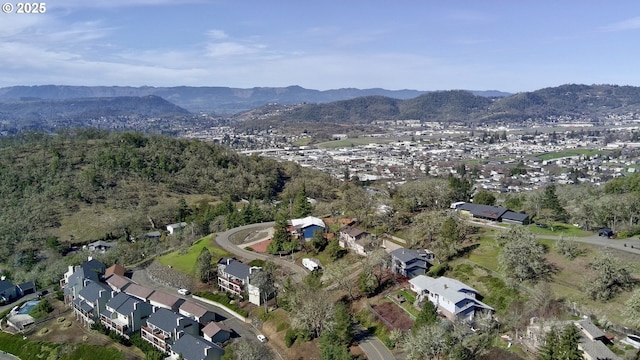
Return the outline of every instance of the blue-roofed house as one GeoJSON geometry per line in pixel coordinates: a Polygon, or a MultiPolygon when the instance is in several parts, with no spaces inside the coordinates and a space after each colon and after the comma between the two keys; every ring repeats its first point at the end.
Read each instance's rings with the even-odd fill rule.
{"type": "Polygon", "coordinates": [[[177,314],[164,308],[160,308],[146,319],[146,324],[142,326],[141,331],[142,338],[160,350],[166,353],[170,352],[171,346],[178,337],[179,332],[196,336],[201,332],[198,323],[194,320],[185,316],[177,314]]]}
{"type": "Polygon", "coordinates": [[[69,266],[68,270],[60,281],[60,286],[63,290],[66,304],[70,306],[72,305],[72,301],[76,298],[79,292],[84,286],[84,279],[89,279],[96,282],[99,282],[104,274],[106,269],[105,265],[101,262],[90,257],[89,257],[87,261],[80,265],[76,266],[69,266]]]}
{"type": "Polygon", "coordinates": [[[457,280],[446,277],[433,278],[424,275],[420,275],[409,280],[411,290],[417,293],[419,301],[425,300],[429,300],[435,305],[439,312],[451,320],[473,320],[476,312],[485,311],[494,312],[493,308],[485,304],[476,298],[477,291],[471,287],[457,280]]]}
{"type": "Polygon", "coordinates": [[[433,264],[435,257],[431,251],[425,250],[416,250],[403,248],[399,248],[390,252],[391,260],[391,270],[395,273],[410,278],[420,275],[425,275],[429,269],[433,264]]]}
{"type": "Polygon", "coordinates": [[[295,233],[306,240],[310,240],[314,235],[315,231],[320,231],[324,232],[326,226],[323,220],[316,217],[309,216],[299,219],[294,219],[290,220],[290,224],[294,229],[295,233]]]}
{"type": "Polygon", "coordinates": [[[106,303],[105,309],[100,314],[100,321],[108,328],[115,331],[119,334],[126,337],[135,332],[141,329],[144,324],[153,311],[153,307],[148,303],[142,300],[124,293],[118,293],[106,303]]]}
{"type": "Polygon", "coordinates": [[[220,346],[201,337],[192,335],[187,333],[180,332],[178,338],[171,347],[171,356],[178,359],[180,355],[186,360],[219,360],[224,355],[224,351],[220,346]]]}
{"type": "Polygon", "coordinates": [[[83,288],[79,292],[76,298],[72,300],[72,305],[75,316],[84,326],[89,326],[97,320],[99,320],[100,314],[105,308],[107,302],[112,296],[112,291],[105,284],[86,279],[85,279],[83,288]]]}

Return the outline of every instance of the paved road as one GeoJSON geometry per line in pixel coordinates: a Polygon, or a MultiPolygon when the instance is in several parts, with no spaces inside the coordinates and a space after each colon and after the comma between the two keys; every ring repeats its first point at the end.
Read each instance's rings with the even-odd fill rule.
{"type": "Polygon", "coordinates": [[[289,257],[280,257],[269,255],[259,253],[243,249],[232,243],[229,238],[236,233],[250,231],[260,231],[274,226],[275,222],[267,222],[265,223],[253,224],[239,227],[221,233],[217,233],[215,237],[216,243],[225,250],[237,256],[250,260],[258,259],[263,260],[270,260],[281,266],[281,268],[289,270],[289,274],[293,276],[294,280],[300,282],[309,272],[302,267],[290,261],[289,257]]]}
{"type": "MultiPolygon", "coordinates": [[[[640,255],[640,239],[636,238],[620,239],[609,239],[606,237],[602,237],[596,234],[584,237],[578,237],[564,236],[567,239],[573,240],[577,242],[600,246],[640,255]]],[[[492,224],[474,221],[467,221],[473,225],[499,230],[508,230],[508,228],[492,224]]],[[[536,238],[544,239],[559,240],[562,236],[558,235],[550,235],[536,234],[536,238]]]]}
{"type": "MultiPolygon", "coordinates": [[[[275,262],[281,266],[290,270],[292,275],[297,282],[300,282],[309,272],[304,268],[293,263],[285,258],[277,257],[254,252],[243,249],[230,242],[229,237],[241,231],[253,230],[258,231],[274,226],[275,222],[264,223],[248,225],[232,229],[222,233],[217,233],[215,239],[218,245],[227,251],[238,256],[251,260],[256,259],[264,260],[268,259],[275,262]]],[[[364,351],[369,360],[395,360],[395,357],[378,338],[369,335],[361,339],[359,343],[360,348],[364,351]]],[[[358,275],[355,271],[351,276],[358,275]]]]}

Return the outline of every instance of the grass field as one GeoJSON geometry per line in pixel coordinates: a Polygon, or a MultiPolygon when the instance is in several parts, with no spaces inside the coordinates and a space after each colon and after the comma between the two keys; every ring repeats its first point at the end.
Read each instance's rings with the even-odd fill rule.
{"type": "Polygon", "coordinates": [[[397,139],[393,139],[383,138],[385,139],[377,138],[351,138],[340,140],[331,141],[318,144],[319,147],[326,148],[330,148],[351,147],[372,144],[385,144],[390,143],[394,141],[398,141],[397,139]]]}
{"type": "Polygon", "coordinates": [[[234,256],[215,245],[214,236],[213,234],[205,237],[199,240],[188,249],[186,253],[182,253],[178,250],[159,257],[158,260],[162,265],[170,265],[175,269],[186,274],[193,275],[194,273],[194,266],[199,255],[203,248],[207,248],[211,253],[213,263],[217,262],[220,258],[234,256]]]}
{"type": "MultiPolygon", "coordinates": [[[[555,240],[541,239],[540,241],[548,250],[546,257],[547,261],[554,265],[557,271],[552,277],[550,283],[556,297],[568,303],[575,303],[578,308],[599,318],[604,317],[616,323],[626,325],[625,320],[621,313],[627,299],[631,296],[631,292],[624,292],[610,301],[604,302],[590,300],[583,292],[582,285],[588,281],[592,271],[589,267],[589,263],[604,250],[600,247],[581,243],[577,244],[583,251],[583,255],[571,261],[559,254],[554,248],[555,240]]],[[[483,236],[478,239],[480,246],[470,253],[467,259],[459,259],[451,263],[452,270],[449,275],[465,282],[479,290],[485,298],[485,302],[497,308],[505,306],[511,295],[505,296],[505,289],[495,280],[504,279],[504,275],[499,266],[498,257],[500,250],[492,236],[483,236]]],[[[609,249],[618,260],[622,262],[634,278],[640,279],[640,257],[634,254],[609,249]]],[[[528,289],[533,290],[535,284],[523,283],[528,289]]]]}
{"type": "Polygon", "coordinates": [[[534,155],[542,160],[548,160],[566,157],[571,156],[581,155],[590,156],[603,153],[602,151],[594,149],[569,149],[561,151],[544,153],[534,155]]]}
{"type": "Polygon", "coordinates": [[[25,340],[21,335],[12,335],[4,332],[0,332],[0,350],[13,354],[23,359],[54,359],[79,360],[83,359],[102,360],[114,360],[125,359],[125,356],[116,349],[111,347],[107,347],[83,344],[58,344],[46,342],[25,340]]]}
{"type": "Polygon", "coordinates": [[[582,229],[569,224],[555,223],[552,228],[551,226],[545,228],[539,227],[533,224],[528,226],[528,229],[532,232],[536,234],[543,235],[551,235],[558,236],[563,235],[567,237],[584,237],[593,235],[592,232],[582,230],[582,229]]]}

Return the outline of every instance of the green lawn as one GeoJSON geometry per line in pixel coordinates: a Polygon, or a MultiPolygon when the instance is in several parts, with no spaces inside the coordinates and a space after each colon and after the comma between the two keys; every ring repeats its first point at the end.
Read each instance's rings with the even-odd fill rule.
{"type": "Polygon", "coordinates": [[[377,143],[378,144],[384,144],[396,141],[396,139],[392,139],[384,138],[386,139],[376,138],[350,138],[346,139],[326,142],[318,144],[319,147],[326,148],[354,147],[355,146],[365,145],[377,143]]]}
{"type": "Polygon", "coordinates": [[[567,237],[584,237],[589,236],[594,234],[588,231],[583,230],[570,224],[556,223],[552,226],[544,228],[539,227],[533,224],[528,226],[528,229],[532,232],[536,234],[543,235],[551,235],[558,236],[563,235],[567,237]]]}
{"type": "Polygon", "coordinates": [[[548,160],[566,157],[571,156],[582,155],[591,156],[603,153],[602,151],[594,149],[587,149],[582,148],[578,149],[567,149],[562,151],[543,153],[534,155],[542,160],[548,160]]]}
{"type": "Polygon", "coordinates": [[[22,336],[0,332],[0,350],[13,354],[23,359],[51,359],[86,360],[90,359],[94,360],[112,360],[125,359],[124,355],[116,349],[111,347],[98,346],[83,344],[58,344],[45,342],[25,340],[22,336]]]}
{"type": "Polygon", "coordinates": [[[159,262],[164,265],[170,265],[175,269],[186,274],[193,275],[194,273],[194,266],[199,255],[203,248],[208,248],[212,255],[212,260],[215,264],[221,257],[229,257],[234,256],[219,247],[215,243],[213,233],[199,240],[193,245],[188,250],[186,253],[181,253],[181,251],[177,250],[157,258],[159,262]]]}

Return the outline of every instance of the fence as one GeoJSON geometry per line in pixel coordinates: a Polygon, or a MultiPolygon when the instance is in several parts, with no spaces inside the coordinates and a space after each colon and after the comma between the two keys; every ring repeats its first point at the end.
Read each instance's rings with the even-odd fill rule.
{"type": "Polygon", "coordinates": [[[380,314],[374,309],[371,307],[369,303],[366,304],[368,310],[380,321],[390,330],[392,330],[396,328],[380,314]]]}

